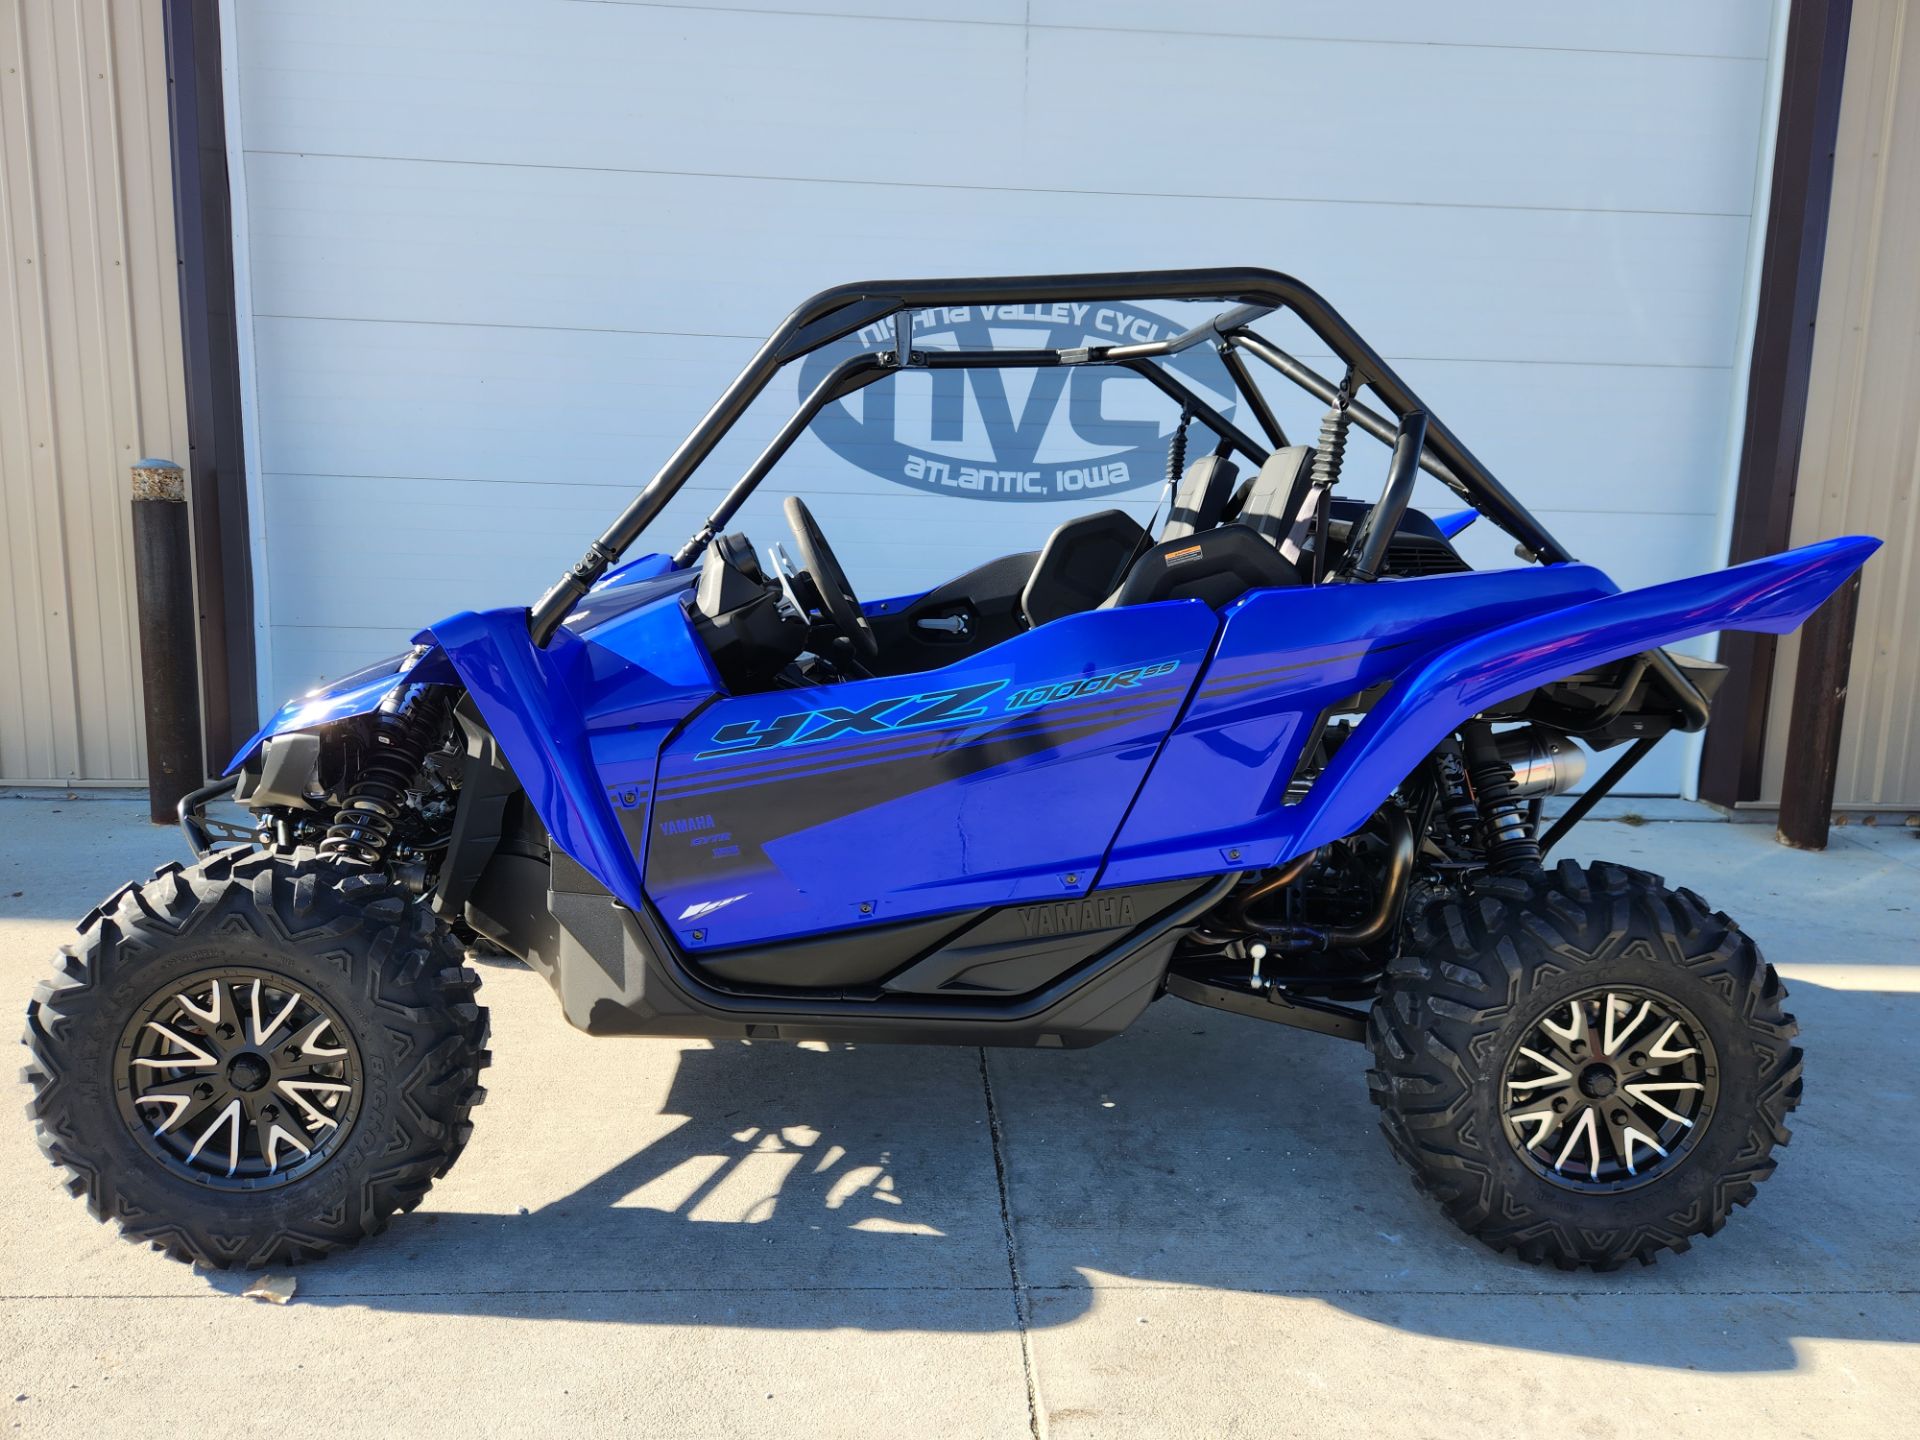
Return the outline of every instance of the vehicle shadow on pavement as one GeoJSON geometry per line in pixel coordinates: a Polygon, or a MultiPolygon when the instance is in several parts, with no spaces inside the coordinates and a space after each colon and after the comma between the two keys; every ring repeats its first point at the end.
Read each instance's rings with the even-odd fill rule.
{"type": "Polygon", "coordinates": [[[458,1168],[421,1214],[398,1221],[388,1237],[303,1273],[301,1301],[425,1313],[490,1314],[645,1325],[695,1321],[729,1327],[978,1330],[1067,1325],[1134,1288],[1202,1287],[1330,1306],[1371,1323],[1445,1340],[1682,1369],[1791,1370],[1802,1339],[1920,1342],[1920,1272],[1909,1200],[1920,1174],[1920,1109],[1900,1036],[1920,1021],[1920,996],[1799,983],[1793,997],[1821,1055],[1780,1172],[1723,1235],[1652,1267],[1591,1276],[1538,1269],[1488,1251],[1457,1233],[1394,1164],[1375,1129],[1359,1047],[1165,1001],[1115,1042],[1077,1053],[727,1044],[682,1050],[663,1105],[626,1107],[618,1072],[595,1074],[603,1041],[572,1078],[498,1077],[475,1145],[492,1177],[462,1195],[458,1168]],[[587,1134],[636,1146],[617,1164],[563,1194],[564,1178],[607,1151],[587,1134]],[[524,1177],[524,1214],[501,1191],[503,1172],[524,1177]],[[1838,1056],[1874,1056],[1848,1081],[1838,1056]],[[462,1199],[498,1208],[465,1213],[462,1199]]]}

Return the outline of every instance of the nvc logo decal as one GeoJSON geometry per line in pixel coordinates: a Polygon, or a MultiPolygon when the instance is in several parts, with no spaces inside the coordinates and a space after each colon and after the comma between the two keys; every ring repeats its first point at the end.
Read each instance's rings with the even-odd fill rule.
{"type": "MultiPolygon", "coordinates": [[[[871,474],[916,490],[988,500],[1041,501],[1120,492],[1160,482],[1175,415],[1173,402],[1139,376],[1115,366],[1085,365],[1032,369],[909,370],[822,409],[810,432],[839,457],[871,474]]],[[[1152,342],[1183,331],[1187,325],[1126,304],[1103,302],[930,308],[912,314],[915,349],[1067,348],[1152,342]]],[[[1162,362],[1230,419],[1236,392],[1215,350],[1203,344],[1162,362]]],[[[799,392],[804,398],[832,366],[855,352],[892,350],[896,344],[891,318],[810,356],[801,366],[799,392]]],[[[1202,424],[1196,423],[1193,454],[1212,443],[1202,424]]]]}

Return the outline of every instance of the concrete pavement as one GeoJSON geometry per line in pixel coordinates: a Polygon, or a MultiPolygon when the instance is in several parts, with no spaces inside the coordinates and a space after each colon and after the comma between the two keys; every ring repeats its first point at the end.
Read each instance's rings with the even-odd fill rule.
{"type": "MultiPolygon", "coordinates": [[[[1820,856],[1782,850],[1761,826],[1589,822],[1573,849],[1656,869],[1738,916],[1787,975],[1809,1052],[1807,1095],[1780,1172],[1723,1235],[1650,1269],[1594,1277],[1537,1271],[1466,1242],[1410,1186],[1375,1131],[1358,1047],[1166,1001],[1112,1044],[1072,1054],[591,1040],[568,1029],[541,981],[515,966],[483,967],[497,1056],[473,1146],[423,1206],[378,1241],[300,1274],[297,1298],[282,1310],[238,1297],[250,1276],[203,1275],[120,1242],[63,1193],[18,1118],[0,1124],[0,1396],[10,1434],[149,1436],[325,1426],[339,1433],[952,1436],[1661,1435],[1720,1428],[1744,1436],[1904,1434],[1920,1428],[1920,1071],[1920,842],[1904,831],[1844,829],[1820,856]]],[[[0,1010],[13,1017],[73,920],[115,885],[182,851],[127,800],[0,799],[0,1010]]]]}

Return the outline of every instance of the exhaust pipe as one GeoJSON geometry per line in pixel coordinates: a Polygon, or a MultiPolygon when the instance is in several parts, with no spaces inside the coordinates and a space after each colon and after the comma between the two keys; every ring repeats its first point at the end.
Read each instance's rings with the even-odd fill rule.
{"type": "MultiPolygon", "coordinates": [[[[1388,848],[1387,863],[1376,906],[1371,914],[1350,926],[1318,927],[1301,924],[1266,926],[1251,922],[1272,954],[1295,955],[1368,946],[1390,934],[1399,921],[1417,851],[1416,837],[1406,813],[1396,806],[1388,806],[1380,814],[1388,848]]],[[[1255,988],[1261,987],[1257,964],[1264,955],[1255,953],[1255,988]]]]}
{"type": "Polygon", "coordinates": [[[1516,795],[1528,797],[1564,793],[1580,783],[1586,774],[1587,762],[1585,750],[1571,738],[1538,725],[1529,725],[1496,735],[1495,746],[1500,758],[1512,769],[1516,795]]]}

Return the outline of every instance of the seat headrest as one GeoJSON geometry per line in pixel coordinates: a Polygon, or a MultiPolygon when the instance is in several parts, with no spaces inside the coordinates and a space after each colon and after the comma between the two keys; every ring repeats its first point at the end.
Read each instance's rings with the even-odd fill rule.
{"type": "Polygon", "coordinates": [[[1278,545],[1287,537],[1299,505],[1304,498],[1305,483],[1310,480],[1312,449],[1306,446],[1288,446],[1273,452],[1250,482],[1234,517],[1238,523],[1246,525],[1272,544],[1278,545]]]}
{"type": "Polygon", "coordinates": [[[1182,538],[1214,527],[1220,520],[1238,473],[1237,467],[1224,457],[1208,456],[1200,459],[1188,468],[1177,489],[1168,519],[1158,538],[1163,541],[1182,538]]]}

